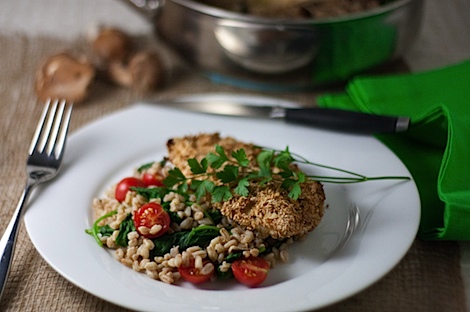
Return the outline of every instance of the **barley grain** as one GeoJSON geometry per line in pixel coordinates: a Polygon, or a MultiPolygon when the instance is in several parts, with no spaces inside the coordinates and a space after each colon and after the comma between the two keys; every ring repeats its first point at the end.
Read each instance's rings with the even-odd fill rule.
{"type": "Polygon", "coordinates": [[[122,258],[121,260],[120,258],[120,262],[126,266],[132,268],[133,264],[133,261],[130,259],[126,258],[122,258]]]}
{"type": "Polygon", "coordinates": [[[191,217],[187,217],[187,218],[183,220],[180,224],[180,228],[183,229],[191,229],[192,227],[193,218],[191,217]]]}
{"type": "Polygon", "coordinates": [[[226,250],[232,246],[239,244],[237,243],[239,242],[235,239],[232,239],[230,240],[226,243],[223,245],[224,249],[226,249],[226,250]]]}
{"type": "Polygon", "coordinates": [[[204,213],[201,211],[196,211],[193,216],[195,220],[199,221],[204,218],[204,213]]]}
{"type": "Polygon", "coordinates": [[[142,258],[147,259],[149,258],[149,250],[145,244],[138,246],[138,253],[142,258]]]}
{"type": "Polygon", "coordinates": [[[250,255],[254,257],[258,257],[259,255],[259,249],[255,248],[251,248],[253,249],[250,249],[250,255]]]}
{"type": "Polygon", "coordinates": [[[138,232],[134,231],[130,232],[129,232],[127,236],[128,240],[137,239],[139,236],[138,232]]]}
{"type": "Polygon", "coordinates": [[[207,275],[214,271],[214,265],[212,263],[208,262],[209,263],[206,263],[203,267],[200,272],[203,275],[207,275]]]}
{"type": "Polygon", "coordinates": [[[118,249],[116,249],[115,254],[115,258],[118,260],[122,259],[124,256],[124,250],[120,248],[118,249]]]}
{"type": "Polygon", "coordinates": [[[157,271],[153,270],[146,270],[146,275],[153,279],[157,280],[159,279],[157,271]]]}
{"type": "Polygon", "coordinates": [[[217,243],[215,247],[216,252],[220,254],[221,252],[222,254],[225,250],[224,246],[221,243],[217,243]]]}
{"type": "Polygon", "coordinates": [[[223,261],[221,264],[220,266],[219,264],[219,270],[222,272],[226,272],[231,268],[231,264],[226,262],[227,261],[223,261]]]}
{"type": "Polygon", "coordinates": [[[196,252],[201,250],[202,249],[198,246],[192,246],[188,248],[187,247],[186,251],[192,254],[196,252]]]}
{"type": "Polygon", "coordinates": [[[216,261],[217,259],[218,254],[217,253],[215,250],[215,247],[210,245],[210,246],[207,247],[207,251],[209,259],[212,261],[216,261]]]}
{"type": "Polygon", "coordinates": [[[163,227],[159,224],[154,224],[156,225],[153,225],[151,229],[150,228],[149,232],[151,235],[155,235],[161,231],[163,227]]]}
{"type": "Polygon", "coordinates": [[[154,242],[152,240],[145,238],[143,241],[143,245],[144,243],[149,250],[153,250],[155,246],[154,242]]]}
{"type": "Polygon", "coordinates": [[[195,263],[194,265],[196,269],[201,270],[203,268],[203,264],[202,257],[200,256],[196,256],[195,259],[195,263]]]}
{"type": "Polygon", "coordinates": [[[192,215],[192,211],[190,206],[187,206],[184,210],[184,214],[186,217],[190,217],[192,215]]]}
{"type": "Polygon", "coordinates": [[[155,271],[159,268],[158,267],[157,263],[156,263],[152,261],[147,263],[146,263],[144,267],[146,270],[155,271]]]}
{"type": "MultiPolygon", "coordinates": [[[[138,232],[142,234],[143,235],[148,235],[150,233],[150,229],[148,227],[144,226],[140,226],[139,228],[138,226],[138,232]]],[[[128,236],[129,238],[129,235],[128,236]]]]}

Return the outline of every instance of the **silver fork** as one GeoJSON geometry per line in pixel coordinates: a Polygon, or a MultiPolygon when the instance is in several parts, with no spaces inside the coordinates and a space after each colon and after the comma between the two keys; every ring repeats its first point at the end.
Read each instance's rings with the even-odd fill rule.
{"type": "Polygon", "coordinates": [[[13,257],[17,235],[24,209],[32,190],[40,183],[48,181],[55,177],[61,165],[73,104],[67,104],[65,100],[48,100],[45,105],[42,115],[35,132],[29,151],[26,170],[27,174],[27,182],[16,209],[0,241],[0,250],[1,254],[0,265],[0,299],[3,293],[8,276],[10,265],[13,257]]]}

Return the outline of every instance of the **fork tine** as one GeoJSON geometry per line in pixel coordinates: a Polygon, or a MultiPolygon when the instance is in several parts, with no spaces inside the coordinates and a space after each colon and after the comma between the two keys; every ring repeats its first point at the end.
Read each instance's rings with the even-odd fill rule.
{"type": "Polygon", "coordinates": [[[66,104],[65,100],[61,100],[61,109],[60,118],[58,117],[56,121],[58,125],[54,140],[55,144],[50,151],[50,153],[54,152],[57,159],[60,159],[62,156],[63,149],[65,145],[66,139],[67,134],[70,122],[73,105],[73,103],[69,104],[64,116],[64,112],[66,104]],[[63,122],[60,124],[58,123],[63,122]]]}
{"type": "MultiPolygon", "coordinates": [[[[47,147],[46,152],[49,157],[52,153],[53,149],[55,146],[57,137],[59,132],[59,128],[60,128],[64,110],[65,106],[65,100],[61,100],[59,105],[54,113],[53,117],[53,123],[49,138],[47,143],[47,147]]],[[[57,102],[54,103],[58,103],[58,100],[57,102]]]]}
{"type": "Polygon", "coordinates": [[[42,127],[42,131],[39,144],[37,147],[37,152],[42,153],[43,152],[49,140],[49,138],[53,125],[54,121],[54,117],[56,113],[57,110],[58,100],[53,100],[52,105],[48,105],[49,107],[47,118],[45,126],[42,127]]]}
{"type": "Polygon", "coordinates": [[[40,142],[40,137],[45,124],[48,111],[51,103],[51,99],[48,99],[45,104],[45,107],[44,107],[39,121],[36,128],[30,147],[29,151],[29,155],[32,155],[34,151],[40,142]]]}
{"type": "Polygon", "coordinates": [[[66,105],[66,100],[56,100],[52,101],[50,99],[46,101],[40,120],[38,123],[29,151],[30,156],[36,151],[42,154],[46,148],[46,155],[49,156],[54,152],[57,159],[61,155],[69,125],[71,116],[72,104],[69,105],[64,118],[64,113],[66,105]]]}

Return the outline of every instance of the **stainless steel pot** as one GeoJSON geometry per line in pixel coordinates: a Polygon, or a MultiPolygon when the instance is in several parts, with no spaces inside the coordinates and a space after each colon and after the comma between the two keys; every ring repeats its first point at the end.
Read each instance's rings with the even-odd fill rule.
{"type": "Polygon", "coordinates": [[[355,74],[368,70],[400,56],[411,46],[419,31],[425,0],[398,0],[370,11],[345,16],[340,18],[295,20],[268,19],[230,12],[189,0],[127,0],[144,12],[154,24],[158,36],[166,42],[181,56],[198,70],[215,81],[256,89],[273,90],[298,90],[346,80],[355,74]]]}

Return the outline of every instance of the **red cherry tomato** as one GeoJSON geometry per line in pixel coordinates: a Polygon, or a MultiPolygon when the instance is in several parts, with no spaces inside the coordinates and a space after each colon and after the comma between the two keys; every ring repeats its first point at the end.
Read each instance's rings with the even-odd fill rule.
{"type": "Polygon", "coordinates": [[[147,186],[155,186],[159,187],[163,186],[162,178],[158,175],[147,172],[146,171],[143,175],[142,179],[144,184],[147,186]]]}
{"type": "MultiPolygon", "coordinates": [[[[215,269],[214,270],[214,266],[211,271],[206,273],[205,274],[201,272],[201,270],[196,268],[195,265],[195,261],[196,260],[192,259],[189,265],[184,267],[182,266],[179,267],[178,270],[182,277],[187,281],[194,284],[200,284],[210,280],[210,279],[214,273],[215,269]]],[[[203,263],[205,265],[209,262],[207,261],[203,263]]]]}
{"type": "Polygon", "coordinates": [[[141,235],[147,238],[155,238],[160,236],[166,233],[170,226],[171,222],[169,214],[163,209],[161,205],[152,202],[145,204],[136,211],[133,218],[135,227],[137,231],[141,235]],[[161,225],[162,228],[157,233],[145,232],[140,231],[139,228],[143,226],[150,230],[154,225],[161,225]]]}
{"type": "Polygon", "coordinates": [[[122,180],[117,184],[115,192],[115,198],[120,202],[124,201],[126,197],[127,192],[129,191],[131,187],[145,187],[145,184],[140,179],[133,177],[127,177],[122,180]]]}
{"type": "Polygon", "coordinates": [[[236,260],[232,264],[232,271],[236,279],[240,282],[246,285],[251,287],[256,286],[262,283],[266,279],[269,268],[269,263],[265,259],[258,257],[252,257],[248,258],[244,258],[236,260]]]}

